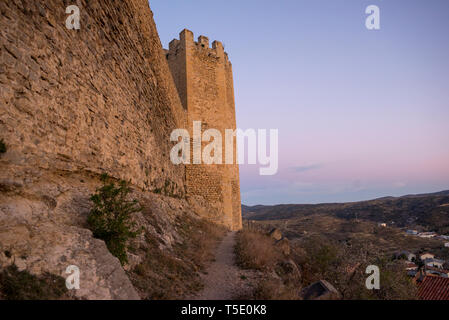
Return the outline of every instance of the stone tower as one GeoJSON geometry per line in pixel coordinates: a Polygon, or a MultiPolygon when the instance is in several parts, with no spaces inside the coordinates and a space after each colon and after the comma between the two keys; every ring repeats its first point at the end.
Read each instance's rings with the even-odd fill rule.
{"type": "MultiPolygon", "coordinates": [[[[200,36],[196,43],[192,32],[185,29],[180,34],[180,39],[175,39],[169,43],[169,50],[166,51],[168,63],[182,103],[187,115],[188,127],[191,137],[193,137],[192,127],[194,121],[202,121],[202,132],[211,128],[219,130],[223,138],[223,147],[225,143],[225,129],[236,129],[235,107],[232,66],[221,42],[214,41],[210,49],[208,37],[200,36]]],[[[236,150],[236,142],[234,136],[234,164],[224,164],[224,150],[222,151],[223,159],[223,164],[191,164],[186,166],[186,191],[188,195],[197,195],[202,196],[212,205],[223,213],[222,222],[233,230],[238,230],[242,227],[239,175],[236,150]]]]}

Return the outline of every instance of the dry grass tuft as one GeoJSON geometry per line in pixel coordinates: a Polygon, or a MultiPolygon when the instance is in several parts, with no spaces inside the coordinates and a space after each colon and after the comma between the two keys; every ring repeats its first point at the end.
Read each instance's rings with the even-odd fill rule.
{"type": "Polygon", "coordinates": [[[241,230],[237,235],[237,240],[235,250],[237,263],[241,268],[258,270],[260,273],[255,289],[251,296],[242,297],[242,299],[271,300],[296,300],[300,299],[299,294],[301,288],[300,277],[286,267],[286,261],[288,263],[281,251],[275,246],[275,241],[262,231],[241,230]]]}
{"type": "Polygon", "coordinates": [[[259,282],[254,292],[254,299],[259,300],[299,300],[299,294],[300,288],[292,286],[286,286],[281,280],[277,279],[270,278],[270,279],[263,280],[259,282]]]}
{"type": "Polygon", "coordinates": [[[281,255],[275,247],[272,239],[268,236],[259,232],[244,230],[237,233],[237,241],[235,250],[237,262],[239,266],[246,269],[265,270],[272,269],[278,263],[281,258],[281,255]]]}
{"type": "Polygon", "coordinates": [[[15,265],[12,265],[0,271],[0,300],[49,300],[68,299],[68,291],[65,285],[65,279],[57,275],[48,273],[38,276],[30,274],[27,270],[19,271],[15,265]]]}

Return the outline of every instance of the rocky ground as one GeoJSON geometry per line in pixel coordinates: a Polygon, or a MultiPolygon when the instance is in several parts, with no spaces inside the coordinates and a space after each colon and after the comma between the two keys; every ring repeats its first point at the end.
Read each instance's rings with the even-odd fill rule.
{"type": "MultiPolygon", "coordinates": [[[[150,298],[135,289],[137,284],[129,279],[135,267],[145,262],[147,252],[149,248],[148,239],[152,239],[158,251],[169,253],[174,258],[187,259],[174,249],[182,244],[193,232],[183,232],[187,228],[193,228],[190,224],[199,219],[197,214],[202,206],[194,200],[179,199],[133,189],[132,197],[138,200],[145,209],[134,217],[137,224],[144,230],[133,242],[134,252],[128,252],[129,264],[123,268],[118,259],[109,252],[104,241],[94,238],[91,231],[87,228],[86,221],[92,204],[89,197],[100,184],[96,175],[61,172],[50,172],[45,175],[25,181],[10,171],[0,172],[0,271],[12,265],[16,265],[20,271],[25,270],[36,276],[48,273],[65,278],[67,266],[76,265],[80,270],[80,289],[72,292],[71,297],[78,299],[131,299],[150,298]]],[[[197,266],[191,266],[192,272],[196,272],[197,266]]],[[[158,277],[164,278],[162,271],[158,277]]]]}

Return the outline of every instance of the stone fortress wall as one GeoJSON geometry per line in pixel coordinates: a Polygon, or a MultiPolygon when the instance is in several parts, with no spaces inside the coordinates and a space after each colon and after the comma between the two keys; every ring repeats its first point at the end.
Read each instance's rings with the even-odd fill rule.
{"type": "Polygon", "coordinates": [[[1,27],[1,93],[0,134],[11,150],[2,158],[12,166],[28,166],[34,169],[73,171],[106,172],[114,177],[129,180],[135,185],[146,191],[168,188],[173,195],[184,196],[184,174],[182,166],[175,166],[168,160],[171,146],[168,140],[172,129],[185,125],[185,115],[165,59],[151,12],[146,1],[129,0],[125,1],[81,1],[81,30],[68,30],[64,23],[66,17],[64,1],[49,1],[44,4],[39,1],[1,1],[0,8],[2,14],[1,27]]]}
{"type": "MultiPolygon", "coordinates": [[[[206,87],[205,81],[180,81],[187,76],[192,77],[193,60],[201,56],[178,61],[180,67],[174,68],[162,47],[149,5],[147,0],[78,0],[74,1],[64,0],[9,0],[0,2],[0,137],[8,147],[6,153],[0,154],[0,268],[13,264],[34,274],[48,272],[66,277],[65,268],[73,263],[83,271],[83,287],[75,293],[81,299],[134,299],[138,296],[118,260],[109,253],[103,241],[94,238],[85,225],[91,206],[90,196],[100,185],[99,175],[106,172],[113,178],[131,180],[134,196],[145,203],[146,210],[164,222],[163,234],[156,233],[146,211],[137,216],[140,225],[160,239],[168,249],[178,236],[176,222],[184,216],[210,215],[215,221],[223,223],[234,229],[239,226],[240,201],[237,168],[187,168],[183,165],[174,165],[170,160],[170,133],[177,128],[188,128],[188,121],[202,114],[202,110],[195,111],[193,101],[201,101],[197,107],[207,106],[203,118],[212,126],[235,124],[230,64],[213,62],[196,71],[218,76],[222,84],[206,87]],[[65,27],[66,7],[75,3],[81,8],[80,30],[70,30],[65,27]],[[209,103],[201,94],[218,91],[219,99],[211,94],[209,103]],[[223,116],[213,121],[215,112],[223,116]],[[196,94],[190,94],[192,89],[198,90],[196,94]]],[[[142,257],[132,256],[136,264],[142,257]]],[[[220,51],[222,62],[225,54],[220,51]]]]}

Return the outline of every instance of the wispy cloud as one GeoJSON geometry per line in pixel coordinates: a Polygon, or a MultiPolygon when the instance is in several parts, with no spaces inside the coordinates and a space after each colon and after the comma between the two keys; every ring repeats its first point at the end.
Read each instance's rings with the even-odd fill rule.
{"type": "Polygon", "coordinates": [[[314,164],[310,165],[302,166],[297,166],[290,168],[296,172],[305,172],[322,168],[324,166],[321,164],[314,164]]]}
{"type": "Polygon", "coordinates": [[[393,182],[393,187],[400,188],[402,188],[408,185],[407,184],[406,182],[399,181],[394,183],[393,182]]]}

